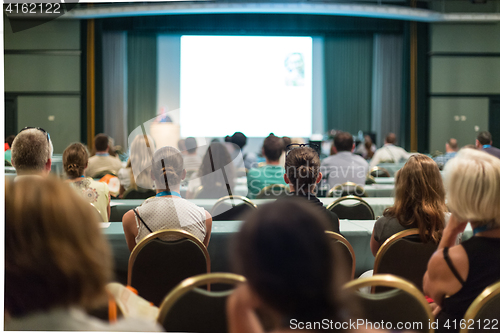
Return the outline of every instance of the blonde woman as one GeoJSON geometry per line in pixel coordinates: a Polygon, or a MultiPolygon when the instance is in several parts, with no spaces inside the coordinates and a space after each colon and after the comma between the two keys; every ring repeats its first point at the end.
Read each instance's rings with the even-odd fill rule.
{"type": "Polygon", "coordinates": [[[453,332],[459,332],[460,324],[454,325],[453,320],[459,323],[472,301],[489,285],[500,280],[500,211],[500,159],[481,151],[470,149],[461,149],[455,157],[447,162],[444,169],[445,186],[447,191],[448,206],[451,212],[451,218],[445,229],[437,250],[429,261],[427,271],[424,277],[424,292],[429,296],[439,305],[437,318],[440,326],[438,331],[453,332]],[[455,246],[455,240],[458,234],[464,231],[469,222],[474,232],[474,237],[455,246]],[[450,325],[450,331],[443,327],[447,320],[450,325]]]}

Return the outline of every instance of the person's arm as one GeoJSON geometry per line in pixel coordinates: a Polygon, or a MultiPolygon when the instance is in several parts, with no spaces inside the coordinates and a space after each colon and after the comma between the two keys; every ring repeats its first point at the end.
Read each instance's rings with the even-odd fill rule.
{"type": "Polygon", "coordinates": [[[381,244],[377,241],[376,241],[374,237],[374,233],[373,231],[371,236],[370,243],[370,248],[373,255],[375,257],[378,251],[381,246],[381,244]]]}
{"type": "Polygon", "coordinates": [[[373,255],[375,257],[379,249],[383,243],[384,242],[380,242],[380,238],[383,232],[384,228],[384,227],[388,221],[383,217],[382,217],[375,222],[371,236],[370,243],[370,248],[373,255]]]}
{"type": "Polygon", "coordinates": [[[130,210],[126,213],[125,213],[122,219],[122,224],[128,248],[132,253],[132,251],[136,244],[135,238],[137,237],[138,231],[133,210],[130,210]]]}
{"type": "Polygon", "coordinates": [[[443,235],[439,244],[438,249],[442,249],[446,247],[451,247],[455,245],[457,237],[461,233],[463,233],[467,225],[467,221],[459,221],[455,215],[451,214],[450,218],[443,231],[443,235]]]}
{"type": "Polygon", "coordinates": [[[254,310],[257,304],[257,300],[247,284],[243,283],[238,286],[229,297],[226,304],[226,308],[228,323],[228,331],[231,333],[263,333],[264,331],[260,322],[254,310]]]}
{"type": "Polygon", "coordinates": [[[212,217],[208,211],[205,211],[205,219],[206,233],[205,238],[203,242],[205,246],[206,247],[208,248],[209,241],[210,241],[212,226],[212,217]]]}

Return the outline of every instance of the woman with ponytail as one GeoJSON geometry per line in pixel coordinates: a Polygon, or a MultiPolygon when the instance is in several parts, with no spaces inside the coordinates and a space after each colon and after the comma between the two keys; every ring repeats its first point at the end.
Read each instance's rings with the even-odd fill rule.
{"type": "Polygon", "coordinates": [[[91,178],[84,177],[84,170],[88,167],[89,154],[85,146],[80,143],[73,143],[64,150],[63,155],[63,166],[68,178],[68,182],[90,203],[99,211],[103,222],[108,222],[110,214],[110,197],[108,185],[106,183],[95,181],[91,178]]]}
{"type": "Polygon", "coordinates": [[[132,251],[136,244],[146,236],[155,231],[167,229],[182,229],[192,234],[207,246],[211,235],[212,217],[206,210],[182,198],[180,194],[180,184],[187,174],[183,164],[183,157],[177,149],[172,147],[162,147],[154,153],[152,161],[151,174],[157,193],[155,197],[147,199],[141,206],[127,212],[122,219],[124,231],[128,247],[132,251]]]}
{"type": "Polygon", "coordinates": [[[374,257],[382,244],[390,237],[398,232],[412,228],[418,228],[421,242],[432,242],[436,244],[440,241],[445,224],[445,217],[449,218],[448,210],[445,203],[445,191],[442,178],[437,164],[430,158],[421,154],[416,154],[411,156],[403,167],[396,173],[394,206],[385,209],[383,216],[375,223],[370,245],[374,257]]]}
{"type": "Polygon", "coordinates": [[[289,144],[286,149],[292,149],[287,151],[286,155],[284,180],[289,186],[291,196],[306,199],[326,216],[330,222],[328,230],[339,233],[339,220],[337,215],[324,207],[323,203],[315,196],[316,190],[316,185],[322,180],[322,174],[320,171],[320,159],[318,153],[313,149],[302,144],[289,144]],[[292,148],[295,146],[299,148],[292,148]]]}

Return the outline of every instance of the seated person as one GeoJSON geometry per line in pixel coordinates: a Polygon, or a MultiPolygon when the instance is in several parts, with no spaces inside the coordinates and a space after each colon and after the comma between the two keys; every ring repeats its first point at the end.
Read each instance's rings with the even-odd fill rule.
{"type": "Polygon", "coordinates": [[[160,327],[152,322],[131,318],[118,320],[113,325],[86,314],[109,303],[106,285],[112,280],[112,260],[111,251],[97,221],[96,215],[88,204],[72,189],[61,181],[54,178],[28,177],[6,183],[5,212],[5,288],[4,292],[5,316],[4,329],[16,331],[159,331],[160,327]]]}
{"type": "Polygon", "coordinates": [[[408,159],[411,155],[407,151],[400,147],[396,146],[396,135],[393,133],[389,133],[385,139],[384,146],[380,148],[375,152],[371,161],[370,162],[370,169],[371,169],[381,163],[399,163],[408,159]]]}
{"type": "Polygon", "coordinates": [[[438,249],[430,259],[423,283],[424,292],[434,300],[440,307],[436,318],[440,326],[437,332],[458,332],[460,326],[451,325],[449,330],[443,326],[447,320],[460,322],[468,308],[477,296],[488,286],[500,280],[500,211],[500,160],[494,156],[475,149],[462,149],[445,166],[444,177],[447,194],[447,202],[451,212],[451,218],[443,233],[438,249]],[[459,245],[455,245],[455,240],[458,234],[464,231],[469,222],[474,232],[474,236],[459,245]]]}
{"type": "Polygon", "coordinates": [[[258,168],[254,168],[249,171],[247,175],[248,193],[248,198],[255,198],[264,187],[275,184],[281,184],[285,185],[284,178],[283,178],[285,171],[283,166],[279,165],[279,159],[284,149],[283,141],[282,138],[278,137],[271,133],[264,141],[262,151],[266,159],[266,164],[263,166],[258,168]]]}
{"type": "Polygon", "coordinates": [[[437,164],[430,158],[421,154],[411,155],[407,162],[397,173],[395,179],[395,191],[394,206],[385,209],[383,216],[377,220],[374,226],[370,243],[370,247],[374,257],[382,244],[393,235],[401,231],[412,228],[418,228],[421,241],[439,243],[445,224],[445,217],[447,210],[445,203],[445,192],[443,182],[437,164]]]}
{"type": "Polygon", "coordinates": [[[445,147],[446,152],[444,155],[440,155],[435,157],[434,160],[437,164],[440,170],[442,170],[447,162],[452,158],[455,157],[456,154],[458,150],[458,143],[456,139],[452,138],[451,138],[446,142],[445,147]]]}
{"type": "Polygon", "coordinates": [[[186,148],[186,153],[187,154],[183,155],[184,161],[184,166],[187,172],[190,173],[194,172],[198,170],[200,166],[202,161],[200,157],[200,156],[197,155],[197,144],[196,139],[192,137],[187,137],[184,143],[186,148]]]}
{"type": "Polygon", "coordinates": [[[89,155],[84,145],[80,143],[73,143],[64,150],[63,155],[63,167],[68,177],[68,181],[86,201],[93,205],[98,211],[102,218],[102,222],[108,222],[110,214],[110,199],[111,199],[107,183],[95,181],[91,178],[84,178],[84,171],[88,165],[89,155]]]}
{"type": "Polygon", "coordinates": [[[110,156],[108,151],[109,147],[109,140],[107,135],[103,134],[98,134],[94,140],[94,144],[96,152],[95,156],[90,157],[88,162],[88,166],[85,173],[87,177],[93,177],[104,171],[109,171],[114,172],[116,175],[122,167],[122,162],[116,157],[110,156]]]}
{"type": "Polygon", "coordinates": [[[192,175],[188,185],[188,190],[186,196],[188,199],[195,198],[213,198],[217,199],[229,195],[230,191],[232,195],[235,187],[235,178],[236,172],[229,153],[228,152],[224,143],[211,143],[201,163],[199,170],[192,175]],[[203,186],[201,190],[199,186],[203,186]]]}
{"type": "Polygon", "coordinates": [[[183,159],[181,154],[175,147],[162,147],[154,153],[152,161],[152,176],[155,182],[157,195],[153,198],[147,199],[141,206],[127,212],[122,219],[126,241],[130,251],[146,236],[155,231],[166,229],[182,229],[192,234],[207,246],[211,235],[212,217],[206,210],[180,197],[180,183],[187,173],[183,166],[183,159]]]}
{"type": "Polygon", "coordinates": [[[153,181],[151,178],[151,157],[155,150],[156,150],[154,141],[151,136],[143,135],[139,135],[135,137],[130,146],[130,155],[126,167],[119,170],[118,175],[120,182],[120,196],[122,196],[124,192],[130,188],[137,189],[139,188],[144,189],[153,189],[153,181]]]}
{"type": "Polygon", "coordinates": [[[338,132],[334,139],[334,150],[335,154],[326,158],[322,161],[321,168],[322,172],[327,175],[329,188],[349,182],[353,182],[362,187],[364,187],[369,167],[368,162],[360,156],[352,153],[355,147],[352,135],[346,132],[338,132]]]}
{"type": "Polygon", "coordinates": [[[330,227],[327,229],[339,233],[339,219],[337,215],[324,207],[323,203],[315,196],[316,189],[316,185],[321,181],[322,175],[320,171],[320,160],[316,151],[309,147],[302,147],[300,146],[287,152],[285,167],[286,172],[284,176],[284,180],[289,186],[292,195],[306,199],[312,205],[328,217],[330,227]]]}
{"type": "MultiPolygon", "coordinates": [[[[355,321],[353,302],[342,291],[341,287],[349,277],[345,263],[332,245],[331,241],[324,231],[328,225],[327,217],[312,206],[304,202],[294,202],[276,199],[275,203],[263,205],[246,219],[235,239],[232,254],[233,263],[236,272],[246,277],[246,283],[240,284],[227,301],[228,330],[232,333],[261,333],[265,331],[256,313],[257,309],[269,315],[269,322],[274,324],[274,332],[293,332],[298,329],[297,323],[308,323],[325,321],[340,322],[349,322],[350,317],[355,321]]],[[[309,329],[306,332],[338,331],[337,329],[309,329]]],[[[351,332],[367,332],[363,328],[351,332]]]]}
{"type": "Polygon", "coordinates": [[[22,130],[21,130],[12,143],[12,152],[11,159],[12,165],[16,170],[17,175],[16,180],[25,176],[47,176],[51,171],[53,147],[48,133],[41,128],[26,127],[22,130]]]}
{"type": "Polygon", "coordinates": [[[355,154],[359,154],[360,155],[366,160],[370,160],[372,159],[374,154],[377,150],[375,144],[373,144],[372,138],[368,135],[364,135],[364,142],[360,143],[356,148],[354,152],[355,154]]]}

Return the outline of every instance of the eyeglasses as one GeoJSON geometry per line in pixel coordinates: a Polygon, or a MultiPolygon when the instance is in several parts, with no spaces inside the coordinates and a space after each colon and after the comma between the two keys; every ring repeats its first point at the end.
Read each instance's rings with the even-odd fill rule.
{"type": "Polygon", "coordinates": [[[49,133],[42,128],[40,127],[25,127],[18,133],[22,133],[20,132],[30,129],[34,129],[38,130],[42,132],[46,135],[48,143],[50,144],[50,137],[49,133]]]}
{"type": "Polygon", "coordinates": [[[285,149],[286,149],[286,157],[293,149],[300,148],[309,147],[314,149],[316,151],[319,149],[318,145],[309,143],[303,144],[296,143],[292,143],[292,144],[287,145],[285,149]]]}

